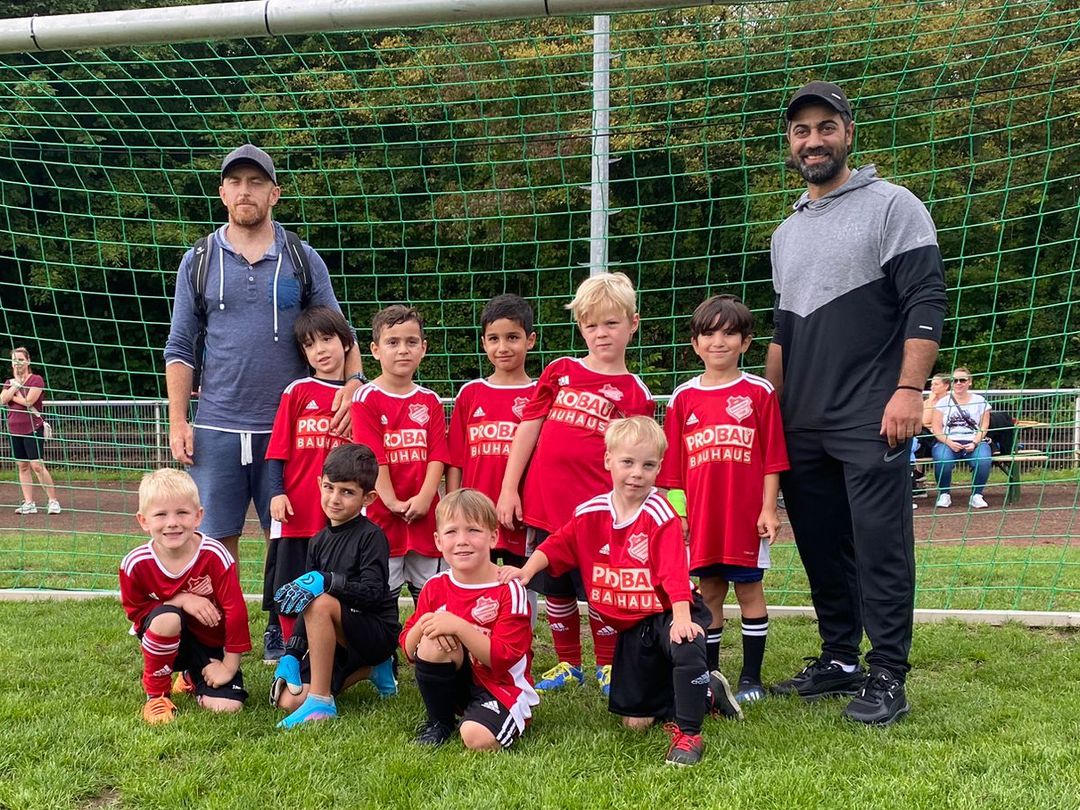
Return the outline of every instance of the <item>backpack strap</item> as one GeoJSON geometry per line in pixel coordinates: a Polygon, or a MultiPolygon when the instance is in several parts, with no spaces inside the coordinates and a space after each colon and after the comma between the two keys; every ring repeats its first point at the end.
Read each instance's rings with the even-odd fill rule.
{"type": "Polygon", "coordinates": [[[300,303],[300,308],[305,309],[310,304],[312,288],[311,275],[305,252],[301,239],[294,231],[285,230],[286,249],[294,268],[294,275],[299,283],[301,292],[300,303]]]}
{"type": "Polygon", "coordinates": [[[198,322],[198,332],[195,340],[192,391],[198,391],[201,381],[201,375],[204,358],[208,321],[208,309],[206,301],[206,290],[210,258],[211,236],[204,236],[197,241],[194,247],[193,262],[189,269],[189,280],[192,288],[194,313],[198,322]]]}

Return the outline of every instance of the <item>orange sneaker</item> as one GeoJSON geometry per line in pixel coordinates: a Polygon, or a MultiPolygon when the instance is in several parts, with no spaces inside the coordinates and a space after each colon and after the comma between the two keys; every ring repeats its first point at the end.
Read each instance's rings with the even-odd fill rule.
{"type": "Polygon", "coordinates": [[[168,697],[164,696],[149,698],[144,706],[142,714],[144,721],[151,725],[164,724],[172,722],[175,718],[177,711],[176,707],[168,697]]]}
{"type": "Polygon", "coordinates": [[[172,695],[193,695],[195,691],[195,687],[187,671],[182,671],[177,673],[172,683],[171,692],[172,695]]]}

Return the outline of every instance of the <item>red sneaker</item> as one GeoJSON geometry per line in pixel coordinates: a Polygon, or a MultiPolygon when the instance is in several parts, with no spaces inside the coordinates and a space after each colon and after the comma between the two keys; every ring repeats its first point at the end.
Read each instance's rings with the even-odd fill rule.
{"type": "Polygon", "coordinates": [[[691,735],[683,733],[675,723],[668,723],[663,728],[673,737],[666,756],[666,762],[674,765],[685,766],[697,764],[702,758],[704,747],[701,735],[691,735]]]}

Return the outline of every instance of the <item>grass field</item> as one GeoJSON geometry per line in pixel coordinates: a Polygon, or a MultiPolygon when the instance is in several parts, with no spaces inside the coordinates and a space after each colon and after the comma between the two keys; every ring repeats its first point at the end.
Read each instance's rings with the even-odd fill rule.
{"type": "MultiPolygon", "coordinates": [[[[641,736],[621,730],[593,686],[545,698],[527,735],[513,751],[493,756],[466,753],[457,742],[432,753],[409,742],[423,711],[410,674],[405,674],[398,697],[381,702],[367,683],[341,698],[339,721],[285,733],[273,729],[280,714],[265,704],[271,669],[248,659],[243,668],[252,697],[245,711],[233,717],[211,717],[182,697],[176,723],[151,729],[140,721],[139,653],[114,599],[83,602],[6,603],[0,611],[3,741],[0,751],[0,808],[245,808],[384,807],[512,808],[705,807],[744,808],[1080,808],[1080,771],[1076,749],[1080,728],[1080,645],[1074,633],[951,624],[917,626],[908,693],[914,709],[908,719],[888,729],[860,728],[841,720],[839,700],[810,705],[772,698],[750,707],[744,724],[712,719],[705,726],[706,760],[694,770],[663,765],[667,737],[658,729],[641,736]]],[[[765,671],[767,682],[789,675],[816,646],[816,630],[809,620],[772,621],[765,671]]],[[[541,628],[537,643],[537,668],[552,664],[549,635],[541,628]]],[[[722,667],[736,675],[740,654],[729,632],[722,667]]],[[[262,618],[253,614],[253,634],[262,618]]]]}

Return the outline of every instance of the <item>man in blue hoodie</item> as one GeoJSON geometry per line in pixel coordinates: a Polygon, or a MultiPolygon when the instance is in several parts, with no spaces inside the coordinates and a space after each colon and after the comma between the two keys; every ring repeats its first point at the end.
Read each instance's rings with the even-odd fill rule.
{"type": "Polygon", "coordinates": [[[909,190],[878,177],[874,166],[847,167],[855,126],[849,101],[837,85],[817,80],[796,91],[786,110],[789,165],[803,176],[808,188],[772,236],[771,255],[774,290],[774,334],[766,359],[766,375],[779,392],[791,469],[780,477],[788,514],[808,577],[822,641],[821,651],[799,674],[774,686],[772,691],[811,700],[832,695],[855,696],[844,710],[845,717],[868,724],[889,724],[909,711],[904,685],[909,666],[914,598],[914,549],[909,462],[910,441],[921,427],[923,386],[938,354],[946,303],[943,267],[934,224],[924,205],[909,190]],[[864,629],[870,641],[867,672],[860,667],[860,646],[864,629]]]}
{"type": "MultiPolygon", "coordinates": [[[[165,349],[171,452],[176,460],[190,466],[206,513],[200,530],[222,542],[237,560],[239,541],[249,504],[254,502],[264,533],[268,536],[270,491],[265,454],[281,393],[288,383],[308,373],[293,337],[293,322],[301,310],[302,285],[286,246],[285,230],[271,218],[281,193],[272,159],[264,150],[247,143],[228,154],[222,164],[219,194],[228,214],[228,222],[215,231],[207,244],[206,333],[195,424],[188,422],[200,321],[194,305],[193,269],[195,249],[186,251],[178,272],[170,333],[165,349]]],[[[351,396],[360,385],[361,353],[355,344],[346,355],[346,384],[335,398],[335,431],[348,436],[351,396]]],[[[310,304],[339,308],[324,260],[305,242],[303,248],[310,277],[310,304]]],[[[274,613],[264,639],[268,659],[278,658],[283,646],[274,613]]]]}

